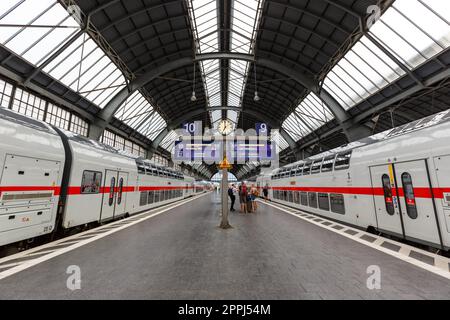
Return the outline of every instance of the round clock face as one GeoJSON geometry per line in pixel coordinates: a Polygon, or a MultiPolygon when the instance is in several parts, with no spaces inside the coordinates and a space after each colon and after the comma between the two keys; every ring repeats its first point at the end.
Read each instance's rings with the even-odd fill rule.
{"type": "Polygon", "coordinates": [[[218,130],[220,134],[225,135],[229,135],[233,130],[233,124],[230,120],[224,119],[226,120],[221,120],[218,126],[218,130]]]}

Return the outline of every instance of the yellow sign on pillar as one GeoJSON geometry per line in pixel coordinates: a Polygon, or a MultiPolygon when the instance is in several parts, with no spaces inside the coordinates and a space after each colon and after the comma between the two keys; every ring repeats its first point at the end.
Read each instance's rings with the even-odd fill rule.
{"type": "Polygon", "coordinates": [[[222,160],[219,164],[219,169],[223,170],[226,169],[228,170],[232,168],[232,165],[228,162],[227,157],[224,157],[223,162],[222,160]]]}

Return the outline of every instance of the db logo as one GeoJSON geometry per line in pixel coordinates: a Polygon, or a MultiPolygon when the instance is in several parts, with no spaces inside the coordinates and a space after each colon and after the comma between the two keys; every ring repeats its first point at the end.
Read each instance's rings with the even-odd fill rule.
{"type": "Polygon", "coordinates": [[[22,222],[29,222],[30,220],[30,218],[28,217],[23,217],[22,220],[22,222]]]}

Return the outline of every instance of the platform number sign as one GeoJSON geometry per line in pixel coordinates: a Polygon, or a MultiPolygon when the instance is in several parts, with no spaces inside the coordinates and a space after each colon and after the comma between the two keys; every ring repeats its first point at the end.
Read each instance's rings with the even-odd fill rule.
{"type": "Polygon", "coordinates": [[[270,134],[270,130],[269,126],[265,123],[257,123],[256,126],[256,132],[258,135],[269,136],[270,134]]]}
{"type": "Polygon", "coordinates": [[[183,124],[183,127],[185,131],[188,135],[195,135],[196,131],[197,127],[196,129],[196,124],[192,122],[193,123],[187,123],[183,124]]]}

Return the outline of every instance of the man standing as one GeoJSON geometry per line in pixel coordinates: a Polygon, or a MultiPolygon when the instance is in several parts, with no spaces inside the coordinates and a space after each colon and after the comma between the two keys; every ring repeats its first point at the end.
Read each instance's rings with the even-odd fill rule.
{"type": "Polygon", "coordinates": [[[231,202],[231,204],[230,211],[233,212],[235,211],[234,206],[236,198],[234,192],[234,185],[230,185],[232,186],[229,186],[228,190],[228,194],[230,198],[231,202]]]}

